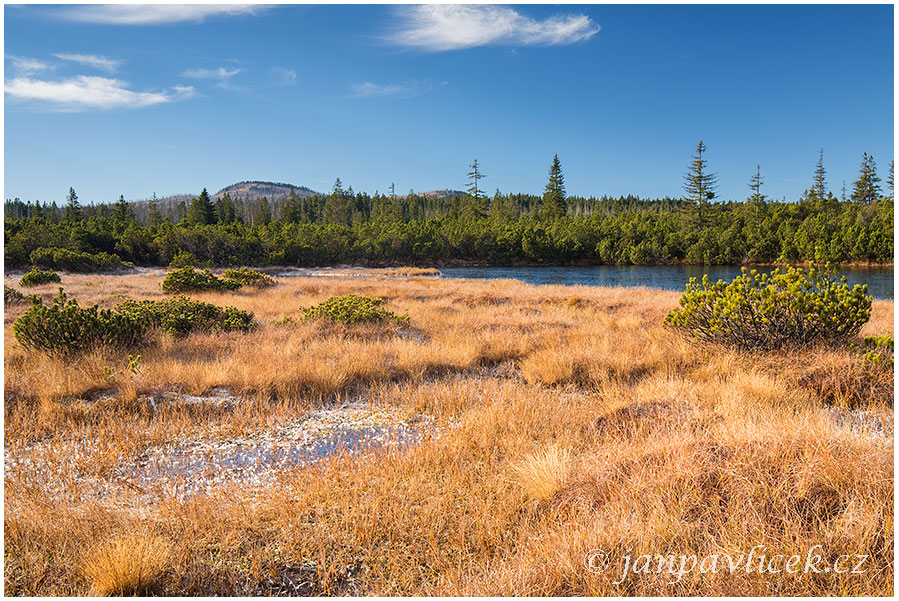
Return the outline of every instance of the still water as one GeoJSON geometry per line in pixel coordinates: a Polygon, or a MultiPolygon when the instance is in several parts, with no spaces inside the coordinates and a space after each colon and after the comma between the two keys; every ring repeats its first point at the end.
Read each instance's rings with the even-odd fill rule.
{"type": "MultiPolygon", "coordinates": [[[[628,287],[641,286],[682,291],[691,277],[696,277],[699,281],[706,272],[712,282],[721,279],[729,281],[740,275],[740,268],[733,266],[547,266],[543,267],[440,267],[443,277],[452,278],[510,278],[534,284],[592,285],[597,286],[623,286],[628,287]]],[[[893,299],[893,267],[856,268],[844,267],[841,272],[850,284],[868,284],[868,293],[879,299],[893,299]]],[[[758,267],[758,272],[770,271],[774,268],[758,267]]]]}

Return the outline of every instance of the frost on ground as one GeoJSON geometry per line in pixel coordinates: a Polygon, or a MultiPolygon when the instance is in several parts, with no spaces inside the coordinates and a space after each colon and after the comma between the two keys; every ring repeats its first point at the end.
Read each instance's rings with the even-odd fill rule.
{"type": "Polygon", "coordinates": [[[828,411],[835,424],[857,435],[868,437],[872,440],[878,440],[892,445],[894,429],[893,417],[891,414],[875,412],[868,410],[852,410],[835,407],[829,407],[828,411]]]}
{"type": "MultiPolygon", "coordinates": [[[[19,482],[38,487],[55,497],[71,500],[93,498],[121,503],[123,496],[138,496],[144,503],[172,496],[182,499],[193,494],[212,492],[224,485],[235,485],[244,491],[274,483],[290,470],[301,469],[330,457],[348,454],[359,455],[392,449],[405,449],[430,436],[439,436],[440,431],[429,417],[411,415],[393,407],[383,407],[358,401],[310,411],[287,424],[238,437],[186,436],[162,445],[152,445],[135,454],[130,454],[106,470],[97,470],[98,459],[116,450],[107,443],[86,439],[69,440],[45,439],[14,449],[6,448],[5,473],[7,485],[19,482]]],[[[208,397],[196,397],[165,392],[159,397],[170,402],[229,404],[235,400],[226,390],[220,390],[208,397]]]]}
{"type": "Polygon", "coordinates": [[[160,486],[183,496],[195,492],[207,492],[221,484],[238,483],[245,488],[273,483],[287,470],[307,466],[328,457],[348,453],[357,454],[392,448],[404,448],[416,443],[431,430],[430,420],[422,418],[413,424],[406,420],[395,410],[355,403],[334,408],[315,410],[284,426],[246,437],[222,439],[186,439],[164,446],[150,448],[135,461],[123,467],[118,475],[139,489],[150,490],[160,486]]]}

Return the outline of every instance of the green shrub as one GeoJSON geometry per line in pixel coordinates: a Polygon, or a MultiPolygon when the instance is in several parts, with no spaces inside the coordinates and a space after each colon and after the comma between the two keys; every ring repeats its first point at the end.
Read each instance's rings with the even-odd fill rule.
{"type": "Polygon", "coordinates": [[[51,283],[60,283],[61,281],[59,275],[52,271],[44,271],[34,267],[32,270],[23,275],[19,282],[20,286],[27,287],[31,287],[51,283]]]}
{"type": "Polygon", "coordinates": [[[13,325],[16,340],[24,347],[47,353],[67,356],[102,346],[129,348],[141,343],[147,328],[144,322],[132,316],[116,312],[109,309],[98,310],[97,305],[87,308],[80,308],[75,299],[69,299],[60,287],[59,293],[50,306],[45,306],[39,298],[33,296],[32,305],[13,325]]]}
{"type": "Polygon", "coordinates": [[[169,273],[161,284],[163,290],[168,293],[176,293],[194,291],[227,291],[241,288],[241,283],[233,280],[218,278],[207,270],[200,272],[195,271],[193,267],[187,266],[169,273]]]}
{"type": "Polygon", "coordinates": [[[877,367],[882,365],[892,370],[894,362],[894,339],[888,335],[877,337],[864,337],[861,357],[865,363],[877,367]]]}
{"type": "Polygon", "coordinates": [[[194,267],[198,265],[198,258],[192,253],[181,250],[179,250],[173,257],[168,266],[173,268],[194,267]]]}
{"type": "Polygon", "coordinates": [[[275,279],[261,272],[245,267],[227,269],[223,274],[224,278],[236,281],[245,286],[261,288],[275,285],[275,279]]]}
{"type": "Polygon", "coordinates": [[[353,324],[383,322],[388,321],[409,322],[408,316],[399,316],[383,308],[384,299],[367,297],[353,294],[341,296],[333,296],[315,306],[303,309],[305,319],[310,320],[320,319],[336,323],[353,324]]]}
{"type": "Polygon", "coordinates": [[[88,272],[113,270],[125,267],[133,267],[132,263],[122,261],[119,256],[102,252],[94,254],[85,252],[78,252],[63,248],[42,248],[35,249],[30,255],[30,260],[32,264],[38,267],[63,270],[74,272],[88,272]]]}
{"type": "Polygon", "coordinates": [[[705,275],[700,286],[693,277],[680,300],[681,308],[670,312],[665,320],[665,324],[700,341],[722,344],[744,349],[776,349],[788,344],[806,344],[818,341],[837,341],[856,335],[870,316],[872,301],[864,285],[849,287],[844,278],[837,280],[828,266],[826,270],[789,268],[785,273],[776,268],[770,275],[746,271],[729,283],[720,280],[712,285],[705,275]]]}
{"type": "Polygon", "coordinates": [[[179,294],[176,298],[157,301],[146,300],[142,301],[129,300],[117,306],[115,311],[141,321],[151,328],[157,327],[176,335],[185,335],[193,331],[246,331],[256,327],[252,314],[233,307],[220,307],[213,304],[197,301],[179,294]]]}
{"type": "Polygon", "coordinates": [[[4,297],[4,305],[10,305],[21,304],[25,302],[26,300],[25,296],[17,290],[9,286],[5,286],[4,289],[5,294],[4,297]]]}

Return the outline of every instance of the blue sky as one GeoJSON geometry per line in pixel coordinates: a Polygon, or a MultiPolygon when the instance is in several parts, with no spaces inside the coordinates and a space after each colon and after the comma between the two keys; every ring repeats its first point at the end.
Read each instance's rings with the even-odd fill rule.
{"type": "Polygon", "coordinates": [[[719,176],[719,198],[744,199],[756,164],[761,164],[767,195],[794,200],[809,186],[821,146],[830,188],[838,195],[843,180],[850,188],[864,151],[874,155],[884,179],[893,153],[893,6],[552,5],[482,6],[94,6],[6,6],[5,11],[5,198],[62,202],[71,185],[84,203],[198,192],[249,179],[283,181],[327,192],[337,176],[357,190],[385,192],[392,181],[399,192],[466,187],[467,166],[477,157],[487,177],[481,184],[489,191],[542,193],[553,154],[559,153],[570,195],[683,195],[682,179],[699,138],[707,143],[709,167],[719,176]]]}

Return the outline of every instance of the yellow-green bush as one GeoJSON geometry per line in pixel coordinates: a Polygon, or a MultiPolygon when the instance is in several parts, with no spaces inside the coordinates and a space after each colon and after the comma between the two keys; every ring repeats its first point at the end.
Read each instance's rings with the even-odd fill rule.
{"type": "Polygon", "coordinates": [[[401,322],[408,322],[408,316],[399,316],[382,307],[384,299],[351,294],[340,296],[333,296],[315,306],[303,309],[305,319],[310,320],[321,319],[335,323],[354,324],[392,321],[401,322]]]}
{"type": "Polygon", "coordinates": [[[16,289],[9,286],[4,286],[4,305],[13,305],[23,303],[26,301],[25,296],[16,289]]]}
{"type": "Polygon", "coordinates": [[[33,266],[54,269],[59,269],[74,272],[84,272],[105,271],[133,267],[132,263],[122,261],[119,256],[103,252],[96,253],[78,252],[63,248],[42,248],[31,251],[30,260],[33,266]]]}
{"type": "Polygon", "coordinates": [[[146,323],[138,318],[106,309],[99,310],[97,305],[82,309],[74,298],[69,300],[61,287],[59,293],[50,306],[45,306],[39,297],[32,297],[32,306],[13,325],[15,339],[24,347],[51,354],[70,355],[89,350],[99,346],[130,348],[141,343],[147,328],[146,323]]]}
{"type": "Polygon", "coordinates": [[[790,344],[802,345],[820,341],[835,341],[844,340],[857,334],[870,317],[872,298],[867,295],[867,286],[859,285],[850,288],[844,278],[837,279],[829,267],[824,270],[788,268],[785,272],[776,269],[769,275],[743,269],[743,274],[729,283],[720,280],[712,285],[705,275],[700,285],[692,277],[680,301],[681,307],[669,313],[665,320],[666,325],[697,340],[745,349],[775,349],[790,344]]]}
{"type": "Polygon", "coordinates": [[[176,335],[185,335],[195,330],[210,331],[246,331],[256,327],[252,314],[230,306],[222,307],[209,303],[193,300],[179,294],[176,298],[155,301],[147,300],[141,301],[127,300],[116,307],[116,311],[139,320],[151,328],[157,327],[176,335]]]}
{"type": "Polygon", "coordinates": [[[224,278],[238,282],[244,286],[261,288],[275,285],[275,279],[261,272],[245,267],[227,269],[223,274],[224,278]]]}
{"type": "Polygon", "coordinates": [[[194,291],[228,291],[237,289],[241,287],[242,283],[229,279],[221,279],[212,274],[209,270],[197,271],[192,266],[187,266],[168,273],[161,285],[163,290],[168,293],[176,293],[194,291]]]}
{"type": "Polygon", "coordinates": [[[19,282],[20,286],[27,287],[31,287],[51,283],[57,283],[61,282],[59,275],[54,272],[49,270],[45,271],[38,268],[32,268],[32,270],[23,275],[19,282]]]}

